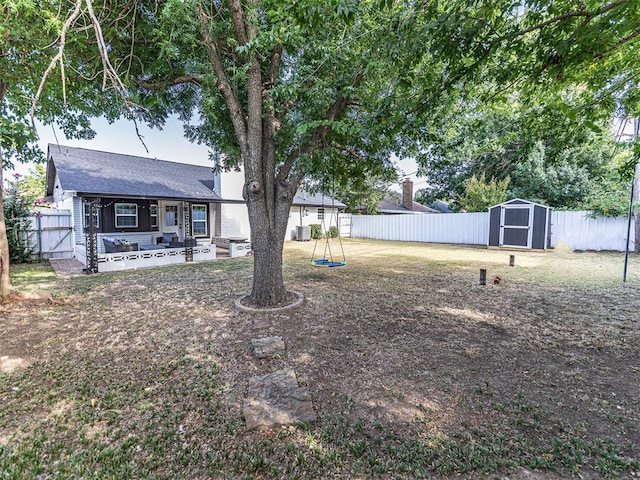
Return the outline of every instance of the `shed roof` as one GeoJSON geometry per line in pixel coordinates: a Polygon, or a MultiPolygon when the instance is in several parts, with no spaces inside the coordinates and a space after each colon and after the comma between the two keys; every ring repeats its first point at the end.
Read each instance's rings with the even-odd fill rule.
{"type": "Polygon", "coordinates": [[[490,209],[497,207],[513,205],[534,205],[539,206],[545,208],[550,208],[549,206],[538,203],[532,201],[524,200],[519,198],[515,198],[504,202],[500,204],[495,205],[489,208],[490,209]]]}
{"type": "Polygon", "coordinates": [[[151,158],[58,145],[49,143],[48,150],[47,179],[47,195],[52,195],[56,173],[63,189],[86,195],[102,196],[142,197],[214,202],[219,202],[223,200],[214,190],[214,176],[212,168],[151,158]]]}

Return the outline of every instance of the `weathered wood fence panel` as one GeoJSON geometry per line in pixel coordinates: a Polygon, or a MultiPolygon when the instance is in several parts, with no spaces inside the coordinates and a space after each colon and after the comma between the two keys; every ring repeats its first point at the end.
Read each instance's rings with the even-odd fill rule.
{"type": "Polygon", "coordinates": [[[70,210],[43,209],[34,212],[31,222],[31,227],[29,231],[29,239],[34,257],[47,259],[56,258],[71,258],[74,254],[72,217],[70,210]]]}

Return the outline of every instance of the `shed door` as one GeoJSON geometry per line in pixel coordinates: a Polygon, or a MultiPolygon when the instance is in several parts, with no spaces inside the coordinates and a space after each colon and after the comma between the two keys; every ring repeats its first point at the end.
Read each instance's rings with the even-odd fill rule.
{"type": "Polygon", "coordinates": [[[508,206],[503,206],[501,210],[500,245],[506,247],[531,248],[532,244],[533,205],[512,205],[508,206]]]}

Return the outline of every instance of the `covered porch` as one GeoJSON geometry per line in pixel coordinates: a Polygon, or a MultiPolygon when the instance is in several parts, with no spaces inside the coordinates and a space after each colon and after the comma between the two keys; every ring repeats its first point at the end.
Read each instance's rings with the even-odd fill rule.
{"type": "Polygon", "coordinates": [[[178,201],[174,199],[137,199],[80,197],[83,222],[82,235],[76,235],[75,256],[83,265],[87,273],[107,272],[214,260],[218,258],[245,256],[251,254],[251,244],[247,238],[227,238],[220,236],[221,205],[224,201],[206,202],[178,201]]]}

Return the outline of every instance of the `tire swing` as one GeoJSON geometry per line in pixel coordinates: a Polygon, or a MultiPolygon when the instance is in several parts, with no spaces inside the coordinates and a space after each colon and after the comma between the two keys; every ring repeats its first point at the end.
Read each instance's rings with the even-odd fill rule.
{"type": "MultiPolygon", "coordinates": [[[[334,258],[330,243],[330,239],[328,233],[332,226],[333,218],[333,214],[330,215],[329,225],[326,229],[325,219],[326,215],[323,213],[321,221],[321,235],[324,231],[325,242],[322,257],[316,258],[315,253],[321,238],[317,238],[315,243],[310,264],[316,267],[322,267],[333,268],[345,266],[347,262],[345,256],[338,225],[338,213],[336,209],[336,227],[339,231],[337,236],[340,249],[341,257],[334,258]]],[[[325,203],[324,182],[323,180],[322,199],[322,207],[324,212],[325,203]]],[[[335,209],[335,197],[332,196],[331,205],[332,213],[335,209]]],[[[332,193],[335,194],[335,175],[332,179],[332,193]]]]}

